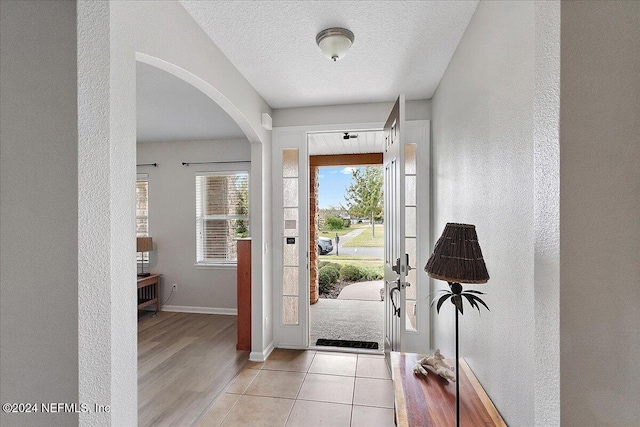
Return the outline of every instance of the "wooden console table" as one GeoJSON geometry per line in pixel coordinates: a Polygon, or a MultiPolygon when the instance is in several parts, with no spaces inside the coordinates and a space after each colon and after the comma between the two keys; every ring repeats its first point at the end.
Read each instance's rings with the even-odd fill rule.
{"type": "Polygon", "coordinates": [[[139,310],[147,306],[155,304],[156,309],[155,313],[159,312],[161,307],[160,296],[160,280],[161,274],[151,274],[150,276],[144,277],[138,277],[137,282],[137,286],[138,310],[139,310]]]}
{"type": "MultiPolygon", "coordinates": [[[[423,356],[413,353],[405,353],[391,352],[392,377],[394,384],[396,426],[401,427],[424,427],[428,426],[441,427],[456,425],[455,395],[455,383],[449,383],[431,370],[428,376],[416,375],[412,372],[414,365],[423,356]]],[[[460,424],[465,427],[476,426],[507,426],[464,359],[461,357],[459,374],[460,388],[460,424]]],[[[448,364],[453,364],[452,360],[447,360],[448,364]]]]}

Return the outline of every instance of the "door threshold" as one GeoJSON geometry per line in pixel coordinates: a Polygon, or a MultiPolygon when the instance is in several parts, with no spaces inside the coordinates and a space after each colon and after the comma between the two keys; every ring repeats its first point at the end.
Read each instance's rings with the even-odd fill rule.
{"type": "Polygon", "coordinates": [[[309,350],[320,352],[344,353],[383,356],[385,351],[378,349],[379,350],[362,349],[347,347],[341,347],[319,346],[314,346],[309,346],[309,350]]]}

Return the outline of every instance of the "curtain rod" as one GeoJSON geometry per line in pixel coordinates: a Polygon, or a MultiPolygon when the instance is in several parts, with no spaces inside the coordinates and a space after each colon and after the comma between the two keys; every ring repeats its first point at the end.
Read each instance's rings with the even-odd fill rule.
{"type": "Polygon", "coordinates": [[[197,165],[206,164],[229,164],[246,163],[250,163],[250,161],[211,161],[207,162],[182,162],[182,165],[185,166],[197,165]]]}
{"type": "Polygon", "coordinates": [[[148,166],[158,167],[158,164],[156,163],[146,163],[142,164],[138,164],[135,166],[139,167],[148,166]]]}

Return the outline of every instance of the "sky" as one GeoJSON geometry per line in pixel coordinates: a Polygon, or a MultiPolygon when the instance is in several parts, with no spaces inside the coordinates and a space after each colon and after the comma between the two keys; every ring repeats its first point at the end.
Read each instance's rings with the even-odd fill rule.
{"type": "Polygon", "coordinates": [[[345,204],[344,194],[351,183],[353,167],[321,167],[319,170],[319,208],[324,209],[332,207],[338,207],[345,204]]]}

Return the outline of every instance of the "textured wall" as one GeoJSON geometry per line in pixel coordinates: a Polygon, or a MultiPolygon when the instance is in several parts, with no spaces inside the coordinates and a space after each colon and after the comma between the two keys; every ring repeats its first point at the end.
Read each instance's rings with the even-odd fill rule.
{"type": "Polygon", "coordinates": [[[127,11],[126,22],[129,27],[129,37],[134,40],[137,58],[156,66],[164,62],[171,67],[178,67],[180,73],[178,77],[193,85],[212,98],[235,120],[251,143],[258,143],[270,140],[270,132],[261,126],[261,113],[272,113],[269,106],[180,4],[172,1],[151,0],[140,2],[120,2],[123,9],[127,11]],[[139,25],[142,19],[146,25],[139,25]]]}
{"type": "MultiPolygon", "coordinates": [[[[111,425],[131,425],[137,418],[136,378],[135,259],[134,218],[135,146],[135,60],[141,58],[174,74],[196,87],[215,100],[235,119],[251,141],[258,143],[259,156],[252,156],[252,172],[262,175],[262,143],[270,143],[270,133],[260,127],[260,112],[270,112],[270,108],[237,71],[177,2],[83,2],[78,2],[78,64],[82,83],[78,102],[80,119],[79,182],[80,191],[79,210],[79,316],[82,320],[79,325],[79,399],[96,399],[100,404],[108,399],[112,406],[111,414],[80,414],[80,425],[105,425],[110,417],[111,425]]],[[[256,250],[252,272],[255,303],[260,313],[254,321],[261,322],[263,309],[261,291],[267,295],[271,292],[269,280],[263,281],[261,252],[256,250]]],[[[263,191],[262,181],[255,180],[259,201],[252,204],[252,217],[264,227],[261,208],[268,205],[269,193],[263,191]]],[[[262,246],[262,232],[258,228],[253,241],[262,246]]],[[[261,347],[264,330],[254,327],[261,347]]]]}
{"type": "MultiPolygon", "coordinates": [[[[487,292],[486,301],[492,311],[479,314],[467,309],[460,323],[461,355],[465,357],[508,424],[515,426],[529,426],[534,424],[534,233],[533,171],[534,165],[533,128],[534,8],[532,2],[481,2],[432,100],[432,145],[433,239],[438,238],[446,222],[460,222],[476,224],[479,239],[491,278],[487,285],[471,287],[487,292]]],[[[446,306],[439,315],[433,317],[435,346],[450,355],[454,352],[453,308],[446,306]]],[[[446,287],[445,282],[435,281],[438,288],[446,287]]]]}
{"type": "MultiPolygon", "coordinates": [[[[238,168],[250,168],[250,164],[238,165],[196,165],[188,167],[183,166],[181,162],[232,161],[250,161],[250,143],[245,140],[174,142],[160,142],[138,143],[137,148],[137,163],[158,163],[158,167],[139,167],[137,172],[149,174],[149,231],[154,240],[155,251],[152,253],[150,271],[163,274],[162,283],[162,300],[167,298],[173,283],[178,284],[178,289],[167,303],[169,305],[207,308],[236,309],[236,269],[228,267],[214,268],[197,268],[195,256],[196,250],[195,221],[195,172],[201,171],[238,170],[238,168]]],[[[261,226],[251,221],[251,229],[261,226]]],[[[250,180],[256,179],[250,175],[250,180]]]]}
{"type": "MultiPolygon", "coordinates": [[[[78,320],[77,189],[77,136],[76,11],[74,2],[19,2],[1,1],[0,6],[0,47],[2,54],[0,65],[1,138],[0,159],[0,251],[1,255],[0,272],[0,402],[78,402],[78,348],[77,325],[78,320]]],[[[0,424],[4,426],[25,426],[78,425],[78,414],[8,414],[3,411],[0,415],[0,424]]]]}
{"type": "Polygon", "coordinates": [[[78,199],[78,285],[79,397],[80,401],[111,405],[110,413],[89,412],[80,414],[80,426],[125,425],[137,419],[137,371],[135,265],[135,209],[135,67],[132,42],[123,19],[126,13],[120,2],[78,2],[77,6],[78,16],[78,199]]]}
{"type": "Polygon", "coordinates": [[[560,160],[561,182],[560,194],[561,278],[561,420],[563,426],[636,426],[640,423],[640,239],[640,2],[561,2],[561,155],[560,160]]]}
{"type": "Polygon", "coordinates": [[[560,202],[559,116],[560,112],[560,1],[535,2],[535,33],[534,125],[534,212],[535,344],[535,424],[541,426],[558,426],[560,421],[560,385],[559,300],[560,278],[560,238],[559,234],[560,202]]]}
{"type": "Polygon", "coordinates": [[[179,3],[170,1],[146,1],[142,2],[117,2],[127,13],[128,37],[135,39],[136,58],[170,72],[194,86],[210,97],[235,120],[250,142],[259,146],[251,147],[252,176],[262,176],[264,180],[253,180],[251,186],[252,198],[250,209],[254,224],[262,224],[252,231],[252,317],[253,329],[252,346],[261,353],[271,341],[271,326],[266,324],[271,315],[271,304],[267,304],[271,298],[270,255],[267,248],[270,244],[270,233],[263,233],[263,229],[271,229],[269,221],[271,201],[270,187],[263,184],[269,176],[271,132],[261,127],[261,113],[271,113],[270,107],[240,73],[179,3]],[[138,25],[143,20],[146,25],[138,25]]]}

